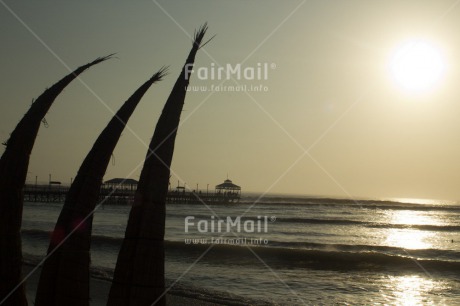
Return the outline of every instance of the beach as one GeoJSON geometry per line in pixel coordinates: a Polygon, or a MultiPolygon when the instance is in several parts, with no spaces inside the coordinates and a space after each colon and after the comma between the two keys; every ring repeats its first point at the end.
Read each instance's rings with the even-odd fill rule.
{"type": "MultiPolygon", "coordinates": [[[[107,299],[110,289],[111,281],[99,279],[92,277],[90,280],[90,287],[91,305],[96,306],[105,306],[107,303],[107,299]]],[[[176,306],[186,305],[197,306],[201,306],[224,305],[217,302],[211,302],[194,298],[168,294],[166,295],[167,305],[176,306]]],[[[34,305],[36,290],[41,269],[39,268],[29,277],[26,283],[27,298],[30,305],[34,305]]],[[[35,265],[25,264],[23,267],[23,274],[26,275],[30,273],[35,267],[35,265]]]]}

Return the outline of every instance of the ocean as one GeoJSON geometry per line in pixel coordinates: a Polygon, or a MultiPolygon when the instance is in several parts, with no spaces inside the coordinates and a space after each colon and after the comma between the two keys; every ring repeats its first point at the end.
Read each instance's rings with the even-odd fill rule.
{"type": "MultiPolygon", "coordinates": [[[[215,205],[191,204],[168,204],[166,223],[166,276],[171,293],[238,305],[460,305],[460,204],[432,201],[419,202],[407,200],[354,200],[285,196],[267,196],[254,203],[258,198],[247,196],[238,204],[215,205]]],[[[92,247],[92,273],[95,277],[111,279],[126,225],[130,206],[105,205],[99,207],[94,216],[92,247]]],[[[48,245],[49,234],[53,229],[62,205],[45,203],[25,203],[23,218],[23,250],[25,261],[37,263],[45,256],[48,245]]]]}

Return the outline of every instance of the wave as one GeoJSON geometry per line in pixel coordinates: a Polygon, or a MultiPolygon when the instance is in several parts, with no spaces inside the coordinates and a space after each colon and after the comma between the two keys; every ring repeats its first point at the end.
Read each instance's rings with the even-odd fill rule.
{"type": "MultiPolygon", "coordinates": [[[[354,225],[372,228],[386,228],[409,229],[414,229],[430,231],[438,231],[455,232],[460,231],[460,225],[446,225],[424,224],[385,223],[379,222],[371,222],[346,219],[332,219],[310,218],[285,218],[281,217],[276,219],[276,223],[290,223],[313,224],[336,225],[354,225]]],[[[201,214],[194,214],[195,220],[210,220],[211,215],[201,214]]],[[[245,216],[240,218],[242,222],[249,220],[258,220],[253,216],[245,216]]],[[[185,218],[183,214],[168,214],[169,217],[185,218]]],[[[216,216],[213,221],[217,222],[219,220],[216,216]]],[[[239,216],[236,215],[232,217],[232,220],[239,216]]],[[[227,220],[223,217],[220,217],[224,220],[227,220]]],[[[349,215],[354,216],[350,212],[349,215]]],[[[264,219],[259,219],[263,222],[264,219]]]]}
{"type": "Polygon", "coordinates": [[[256,203],[258,205],[278,205],[280,204],[284,206],[291,205],[296,206],[303,205],[307,206],[336,207],[344,207],[342,206],[375,209],[413,210],[426,211],[436,210],[443,211],[460,212],[460,206],[456,203],[423,204],[419,203],[402,202],[385,200],[371,200],[330,198],[300,197],[265,197],[261,198],[253,197],[245,197],[240,200],[239,204],[244,204],[244,205],[256,203]]]}
{"type": "MultiPolygon", "coordinates": [[[[422,267],[427,270],[438,271],[460,271],[460,252],[451,250],[429,249],[417,249],[413,250],[395,247],[366,245],[327,244],[315,243],[270,241],[270,246],[253,246],[249,249],[243,245],[215,244],[210,249],[210,241],[205,241],[201,239],[193,239],[187,244],[183,241],[165,241],[165,246],[167,258],[196,258],[206,252],[205,261],[219,265],[238,265],[253,264],[248,258],[254,259],[253,252],[269,264],[274,266],[345,270],[354,269],[393,269],[418,270],[422,267]]],[[[117,252],[122,242],[122,238],[92,235],[92,251],[96,253],[101,251],[108,252],[117,252]]],[[[50,233],[46,231],[26,229],[22,231],[25,243],[28,238],[48,239],[50,233]]]]}
{"type": "Polygon", "coordinates": [[[303,242],[287,242],[271,241],[269,245],[283,248],[296,249],[321,250],[322,251],[350,252],[355,253],[378,253],[387,254],[393,256],[399,256],[408,257],[416,259],[426,259],[430,260],[435,259],[440,259],[453,262],[458,260],[460,257],[460,252],[451,250],[429,249],[408,249],[397,247],[370,245],[358,245],[336,244],[327,244],[303,242]]]}
{"type": "Polygon", "coordinates": [[[254,253],[271,267],[290,268],[304,268],[334,270],[376,270],[413,271],[428,270],[432,273],[437,272],[447,272],[460,271],[460,261],[456,260],[460,254],[454,251],[432,250],[407,250],[401,249],[396,252],[381,252],[385,247],[378,248],[355,246],[321,245],[321,248],[309,248],[265,247],[251,247],[251,251],[242,246],[220,245],[214,245],[212,249],[208,251],[209,245],[203,244],[188,245],[184,247],[183,243],[179,242],[173,245],[168,244],[167,248],[175,247],[182,252],[187,248],[191,248],[196,255],[206,252],[206,260],[221,265],[237,264],[238,266],[253,265],[254,253]],[[430,257],[435,254],[442,254],[439,258],[430,257]]]}
{"type": "Polygon", "coordinates": [[[296,223],[309,224],[316,224],[339,225],[357,225],[372,228],[391,228],[410,229],[414,229],[434,231],[460,231],[460,226],[452,225],[442,225],[420,224],[398,224],[390,223],[368,222],[355,220],[341,219],[329,219],[307,218],[278,218],[276,222],[296,223]]]}

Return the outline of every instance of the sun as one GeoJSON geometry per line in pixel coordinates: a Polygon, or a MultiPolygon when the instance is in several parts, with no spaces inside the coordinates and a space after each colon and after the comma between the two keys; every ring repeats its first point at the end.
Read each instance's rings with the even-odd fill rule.
{"type": "Polygon", "coordinates": [[[416,93],[426,92],[439,83],[443,76],[445,71],[445,66],[444,59],[439,49],[427,42],[422,40],[412,40],[403,44],[395,50],[390,59],[389,68],[392,76],[394,80],[400,87],[409,92],[416,93]]]}

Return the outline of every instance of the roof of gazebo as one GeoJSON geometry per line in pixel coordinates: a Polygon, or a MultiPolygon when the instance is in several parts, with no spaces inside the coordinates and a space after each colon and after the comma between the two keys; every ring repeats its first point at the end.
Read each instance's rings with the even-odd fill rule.
{"type": "Polygon", "coordinates": [[[133,179],[125,178],[114,178],[109,180],[108,180],[103,183],[106,184],[113,184],[130,185],[135,185],[139,182],[133,179]]]}
{"type": "Polygon", "coordinates": [[[241,188],[241,187],[235,184],[233,184],[231,180],[228,179],[224,181],[224,183],[217,185],[216,184],[216,189],[227,189],[240,190],[241,188]]]}

